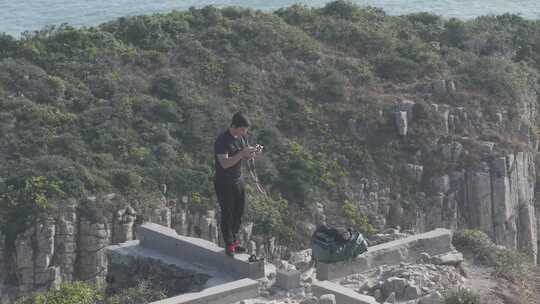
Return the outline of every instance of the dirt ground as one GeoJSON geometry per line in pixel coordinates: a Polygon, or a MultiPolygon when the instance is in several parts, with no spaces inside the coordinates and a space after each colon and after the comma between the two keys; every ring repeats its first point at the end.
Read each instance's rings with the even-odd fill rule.
{"type": "Polygon", "coordinates": [[[467,277],[465,284],[466,287],[481,294],[481,304],[540,304],[540,269],[530,269],[529,278],[524,284],[517,284],[504,279],[494,278],[491,274],[494,269],[481,266],[473,265],[470,261],[465,261],[462,266],[467,277]]]}

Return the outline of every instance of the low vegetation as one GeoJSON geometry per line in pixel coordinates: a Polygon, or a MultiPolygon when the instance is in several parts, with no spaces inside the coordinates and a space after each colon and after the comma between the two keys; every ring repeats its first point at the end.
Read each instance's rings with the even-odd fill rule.
{"type": "MultiPolygon", "coordinates": [[[[293,246],[300,245],[296,222],[310,214],[318,202],[326,206],[330,217],[342,218],[367,233],[374,232],[374,223],[362,201],[358,201],[359,187],[366,180],[381,180],[413,210],[416,187],[410,177],[403,174],[401,163],[414,160],[416,153],[444,135],[428,110],[429,102],[441,102],[461,106],[477,102],[477,107],[512,109],[520,100],[536,95],[540,57],[540,23],[514,15],[486,16],[467,21],[448,19],[426,13],[390,16],[380,9],[355,5],[345,1],[334,1],[321,8],[312,8],[299,4],[270,13],[234,7],[220,9],[210,6],[165,14],[121,18],[95,27],[76,28],[66,25],[26,33],[18,40],[0,33],[0,220],[0,231],[6,235],[6,248],[13,248],[16,236],[39,214],[58,212],[69,197],[88,205],[86,197],[114,192],[126,203],[137,204],[144,196],[161,194],[166,185],[166,197],[173,199],[189,198],[189,208],[202,209],[216,207],[212,183],[213,167],[213,142],[218,132],[227,127],[232,113],[243,109],[252,119],[251,142],[265,145],[265,152],[257,165],[258,175],[270,196],[251,195],[248,213],[258,233],[277,236],[279,242],[293,246]],[[394,102],[405,96],[418,100],[418,119],[411,123],[407,139],[396,134],[392,113],[394,102]],[[461,90],[455,96],[426,101],[424,91],[437,79],[454,79],[461,90]]],[[[112,210],[118,206],[85,206],[90,208],[112,210]]],[[[500,275],[505,275],[505,262],[499,262],[500,275]]],[[[432,168],[446,166],[434,159],[432,168]]]]}
{"type": "Polygon", "coordinates": [[[485,233],[477,230],[463,230],[454,233],[452,242],[456,249],[472,256],[473,260],[482,265],[494,268],[493,276],[506,279],[514,283],[521,283],[525,282],[529,279],[530,271],[532,265],[529,259],[524,254],[514,250],[495,245],[485,233]]]}

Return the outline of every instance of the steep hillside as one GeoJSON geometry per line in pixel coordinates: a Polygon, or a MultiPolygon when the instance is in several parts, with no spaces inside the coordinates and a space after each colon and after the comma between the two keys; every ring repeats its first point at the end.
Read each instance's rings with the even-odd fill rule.
{"type": "Polygon", "coordinates": [[[263,144],[266,151],[257,163],[258,174],[271,196],[259,197],[250,189],[248,216],[256,236],[293,249],[303,247],[316,224],[324,221],[355,226],[368,234],[392,226],[421,231],[440,226],[456,229],[477,228],[491,236],[497,244],[519,249],[536,259],[537,251],[536,184],[538,81],[540,62],[540,23],[511,15],[481,17],[471,21],[447,20],[425,13],[391,17],[378,9],[357,7],[339,0],[317,10],[298,5],[270,13],[237,8],[205,8],[159,15],[124,18],[93,28],[74,29],[67,25],[26,34],[20,41],[0,34],[0,164],[2,197],[0,203],[1,275],[7,286],[19,286],[22,293],[50,286],[52,278],[42,274],[55,267],[63,279],[95,277],[103,266],[97,256],[104,244],[125,240],[113,226],[129,217],[131,225],[150,219],[186,229],[186,213],[197,214],[192,233],[208,237],[216,204],[212,186],[214,138],[228,125],[231,114],[242,109],[252,118],[251,142],[263,144]],[[73,247],[60,248],[68,234],[73,247]]]}

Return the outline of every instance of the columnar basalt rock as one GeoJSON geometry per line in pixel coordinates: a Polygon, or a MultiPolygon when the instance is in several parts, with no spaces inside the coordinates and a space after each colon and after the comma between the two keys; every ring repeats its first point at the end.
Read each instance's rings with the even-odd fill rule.
{"type": "Polygon", "coordinates": [[[150,221],[154,223],[168,227],[171,227],[171,223],[172,217],[170,208],[164,205],[160,205],[154,209],[152,214],[150,216],[150,221]]]}
{"type": "Polygon", "coordinates": [[[55,251],[60,269],[62,281],[72,281],[75,271],[75,264],[77,252],[77,235],[78,231],[77,222],[77,214],[73,206],[71,206],[56,220],[55,251]]]}
{"type": "MultiPolygon", "coordinates": [[[[417,200],[420,206],[427,206],[424,210],[419,211],[420,218],[415,220],[417,231],[423,231],[441,227],[452,229],[462,229],[467,228],[478,229],[484,232],[492,238],[496,244],[512,249],[517,249],[528,253],[535,262],[538,254],[538,232],[536,211],[534,207],[536,174],[535,169],[534,155],[530,152],[519,152],[480,162],[476,166],[430,178],[430,185],[426,194],[418,193],[417,200]]],[[[446,162],[455,162],[459,160],[464,151],[462,145],[455,143],[441,144],[441,148],[436,149],[446,162]]],[[[493,155],[495,149],[490,145],[485,144],[490,149],[481,149],[480,153],[484,155],[493,155]]]]}
{"type": "Polygon", "coordinates": [[[36,291],[44,291],[50,288],[57,287],[61,281],[61,276],[60,267],[53,265],[53,258],[55,255],[55,235],[56,227],[54,221],[49,218],[40,218],[23,233],[18,236],[15,241],[15,250],[13,254],[15,274],[19,283],[17,294],[24,295],[36,291]]]}
{"type": "Polygon", "coordinates": [[[188,233],[188,225],[187,212],[185,208],[178,204],[174,209],[174,210],[172,218],[172,228],[180,235],[187,235],[188,233]]]}
{"type": "Polygon", "coordinates": [[[462,157],[464,153],[464,149],[462,144],[454,141],[454,142],[449,143],[445,144],[441,144],[439,147],[439,151],[443,161],[449,162],[453,162],[454,163],[459,161],[462,157]]]}
{"type": "Polygon", "coordinates": [[[15,241],[15,247],[14,258],[16,275],[19,283],[18,289],[19,294],[26,294],[33,291],[34,284],[34,266],[33,257],[34,255],[33,244],[35,233],[35,227],[32,226],[17,237],[15,241]]]}
{"type": "Polygon", "coordinates": [[[530,204],[524,204],[519,207],[518,235],[518,248],[532,258],[533,261],[537,261],[538,251],[538,245],[537,241],[538,237],[537,230],[537,222],[535,213],[534,206],[530,204]]]}
{"type": "Polygon", "coordinates": [[[395,103],[394,110],[395,122],[398,130],[398,134],[402,136],[406,136],[408,131],[408,124],[412,121],[413,117],[413,109],[416,102],[409,100],[402,100],[395,103]]]}
{"type": "Polygon", "coordinates": [[[5,266],[5,253],[6,255],[5,246],[5,236],[1,231],[0,234],[0,294],[2,293],[1,291],[5,276],[7,272],[7,268],[5,266]]]}
{"type": "Polygon", "coordinates": [[[479,229],[492,237],[495,243],[512,249],[520,249],[529,254],[535,262],[538,254],[537,219],[534,207],[534,189],[536,178],[534,159],[533,154],[528,152],[520,152],[502,157],[496,158],[490,162],[482,162],[477,168],[451,173],[448,183],[438,178],[432,179],[432,190],[445,192],[434,193],[427,200],[431,209],[425,212],[424,229],[432,229],[438,227],[444,227],[452,229],[461,228],[468,228],[479,229]]]}
{"type": "Polygon", "coordinates": [[[58,286],[60,282],[60,268],[52,265],[52,260],[55,253],[55,238],[56,225],[52,219],[42,219],[36,225],[35,230],[34,253],[33,257],[34,267],[34,290],[39,291],[44,291],[58,286]]]}
{"type": "Polygon", "coordinates": [[[463,210],[468,216],[468,221],[471,226],[479,229],[491,237],[494,236],[493,229],[492,202],[491,173],[488,165],[483,162],[481,170],[466,173],[466,196],[467,194],[465,209],[463,210]]]}
{"type": "Polygon", "coordinates": [[[407,117],[407,113],[403,111],[400,111],[395,113],[395,117],[396,125],[398,130],[398,134],[402,136],[406,136],[408,131],[408,124],[407,117]]]}
{"type": "Polygon", "coordinates": [[[444,134],[448,134],[451,128],[450,127],[450,108],[448,105],[444,104],[432,104],[433,109],[440,121],[440,125],[441,129],[444,134]]]}
{"type": "Polygon", "coordinates": [[[172,219],[171,226],[179,235],[192,236],[201,238],[215,243],[219,243],[219,227],[215,210],[211,209],[204,211],[195,211],[187,209],[187,198],[185,203],[176,203],[171,215],[172,219]]]}
{"type": "Polygon", "coordinates": [[[130,205],[125,208],[117,211],[114,216],[113,221],[113,226],[112,239],[114,244],[126,242],[134,239],[134,225],[136,218],[136,212],[130,205]]]}
{"type": "Polygon", "coordinates": [[[446,80],[434,80],[432,84],[432,93],[437,96],[445,96],[447,93],[447,87],[446,80]]]}
{"type": "Polygon", "coordinates": [[[424,170],[423,166],[409,163],[408,163],[404,165],[404,169],[409,178],[410,178],[416,181],[414,182],[420,183],[422,180],[423,174],[423,170],[424,170]]]}
{"type": "MultiPolygon", "coordinates": [[[[518,165],[513,154],[505,158],[499,158],[495,160],[493,164],[494,174],[492,178],[493,203],[494,237],[495,243],[506,246],[510,248],[517,248],[517,213],[516,215],[518,200],[517,193],[518,184],[517,175],[518,165]]],[[[518,167],[522,167],[522,162],[518,167]]]]}
{"type": "Polygon", "coordinates": [[[79,280],[90,280],[94,281],[98,284],[103,284],[105,281],[107,266],[107,260],[105,247],[110,244],[110,226],[106,223],[92,222],[87,219],[81,218],[79,225],[78,249],[77,264],[76,263],[77,274],[76,278],[79,280]]]}
{"type": "Polygon", "coordinates": [[[458,226],[458,210],[459,212],[458,202],[456,198],[456,192],[452,192],[447,195],[444,198],[442,214],[442,227],[447,229],[456,230],[458,226]]]}
{"type": "Polygon", "coordinates": [[[429,201],[429,206],[426,218],[426,229],[431,230],[442,226],[443,220],[442,215],[443,217],[444,193],[439,193],[429,198],[428,203],[429,201]]]}

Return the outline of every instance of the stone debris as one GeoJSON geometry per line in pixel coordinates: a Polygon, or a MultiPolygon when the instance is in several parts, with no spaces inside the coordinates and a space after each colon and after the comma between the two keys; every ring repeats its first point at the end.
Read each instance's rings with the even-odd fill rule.
{"type": "MultiPolygon", "coordinates": [[[[384,300],[394,294],[397,301],[407,301],[425,297],[436,292],[441,292],[451,286],[461,286],[465,281],[457,268],[452,266],[442,265],[436,265],[429,263],[421,263],[426,259],[433,260],[427,256],[423,255],[418,264],[411,264],[403,263],[399,265],[391,266],[382,266],[361,276],[357,275],[348,277],[342,280],[341,283],[345,282],[349,283],[360,278],[357,292],[373,296],[380,301],[384,300]]],[[[425,301],[429,300],[426,297],[425,301]]]]}
{"type": "MultiPolygon", "coordinates": [[[[423,304],[443,304],[442,292],[447,289],[463,287],[465,279],[460,273],[459,269],[455,267],[463,260],[462,253],[455,251],[443,255],[431,256],[426,253],[421,253],[417,263],[403,263],[392,266],[384,265],[365,272],[351,275],[333,282],[361,294],[372,296],[380,303],[423,304]]],[[[296,289],[284,290],[275,285],[275,268],[271,268],[274,272],[267,273],[266,279],[261,279],[261,296],[256,299],[245,300],[236,304],[311,304],[334,303],[331,296],[317,298],[311,294],[311,283],[316,281],[315,267],[307,269],[301,273],[301,287],[296,289]]]]}

